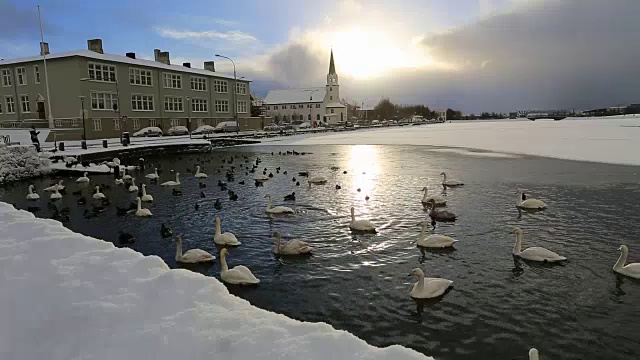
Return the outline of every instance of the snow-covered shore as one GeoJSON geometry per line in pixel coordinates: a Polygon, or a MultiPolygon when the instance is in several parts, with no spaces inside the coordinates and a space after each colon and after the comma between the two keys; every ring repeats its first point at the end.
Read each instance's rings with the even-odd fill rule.
{"type": "Polygon", "coordinates": [[[110,243],[72,232],[54,220],[36,218],[29,212],[17,210],[5,203],[0,203],[0,286],[3,290],[0,296],[0,360],[133,359],[387,359],[429,359],[414,351],[397,345],[382,349],[370,345],[350,334],[321,323],[305,323],[257,308],[245,301],[230,294],[218,280],[185,270],[171,270],[159,257],[142,255],[132,250],[116,248],[110,243]]]}

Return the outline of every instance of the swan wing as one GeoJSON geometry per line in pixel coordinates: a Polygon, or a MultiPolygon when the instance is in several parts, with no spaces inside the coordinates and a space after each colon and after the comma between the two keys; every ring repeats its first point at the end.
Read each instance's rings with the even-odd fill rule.
{"type": "Polygon", "coordinates": [[[546,208],[547,204],[540,200],[536,199],[526,199],[519,204],[520,207],[526,208],[539,209],[546,208]]]}
{"type": "Polygon", "coordinates": [[[623,270],[628,273],[633,274],[637,275],[635,276],[640,276],[640,263],[632,263],[623,267],[623,270]]]}
{"type": "Polygon", "coordinates": [[[419,283],[414,284],[411,293],[411,297],[416,298],[424,299],[429,298],[434,298],[442,295],[453,282],[453,281],[447,279],[437,278],[425,278],[424,282],[424,286],[421,288],[417,287],[419,283]]]}
{"type": "Polygon", "coordinates": [[[436,234],[430,235],[425,238],[418,240],[418,245],[424,247],[428,247],[439,248],[452,246],[455,242],[459,241],[448,236],[436,234]]]}
{"type": "Polygon", "coordinates": [[[227,282],[233,284],[256,284],[261,281],[255,277],[247,267],[240,265],[233,268],[223,272],[221,274],[222,279],[227,282]]]}
{"type": "Polygon", "coordinates": [[[270,213],[281,214],[290,213],[294,213],[294,210],[288,207],[280,206],[275,206],[277,207],[272,207],[269,211],[270,213]]]}
{"type": "Polygon", "coordinates": [[[279,252],[283,254],[302,254],[311,253],[312,249],[306,242],[298,240],[292,240],[282,245],[279,252]]]}
{"type": "Polygon", "coordinates": [[[375,231],[375,226],[368,220],[356,220],[351,223],[350,226],[352,229],[360,231],[375,231]]]}
{"type": "Polygon", "coordinates": [[[241,244],[237,239],[234,234],[230,233],[226,232],[228,233],[223,233],[219,235],[214,236],[214,241],[216,244],[223,245],[239,245],[241,244]]]}
{"type": "Polygon", "coordinates": [[[178,184],[174,181],[168,181],[163,183],[162,182],[161,186],[174,186],[178,184]]]}
{"type": "Polygon", "coordinates": [[[520,257],[530,260],[535,261],[546,261],[550,262],[566,260],[566,257],[561,256],[554,252],[550,250],[540,247],[532,247],[528,248],[521,252],[520,257]]]}

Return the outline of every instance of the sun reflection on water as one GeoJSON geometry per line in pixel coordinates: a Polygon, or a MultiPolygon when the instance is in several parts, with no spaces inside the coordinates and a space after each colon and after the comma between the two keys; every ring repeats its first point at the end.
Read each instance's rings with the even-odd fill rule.
{"type": "Polygon", "coordinates": [[[374,186],[374,182],[379,170],[378,147],[371,145],[355,145],[351,147],[348,163],[348,168],[353,180],[352,184],[354,192],[359,188],[363,197],[373,192],[374,186]]]}

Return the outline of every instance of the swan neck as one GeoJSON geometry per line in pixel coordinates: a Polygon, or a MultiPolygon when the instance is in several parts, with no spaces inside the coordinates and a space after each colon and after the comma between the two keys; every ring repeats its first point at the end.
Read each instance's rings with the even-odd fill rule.
{"type": "Polygon", "coordinates": [[[183,241],[179,240],[177,241],[176,256],[176,260],[177,260],[181,259],[183,255],[182,242],[183,241]]]}
{"type": "Polygon", "coordinates": [[[518,233],[516,235],[516,241],[513,249],[513,253],[516,254],[520,254],[521,252],[522,234],[518,233]]]}
{"type": "Polygon", "coordinates": [[[146,191],[146,187],[143,183],[142,189],[142,193],[144,197],[145,196],[147,195],[146,191]]]}
{"type": "Polygon", "coordinates": [[[277,253],[279,253],[281,249],[281,240],[280,236],[276,236],[276,245],[277,253]]]}
{"type": "Polygon", "coordinates": [[[29,194],[33,194],[33,185],[30,185],[28,191],[29,189],[29,194]]]}
{"type": "Polygon", "coordinates": [[[141,210],[142,209],[141,206],[141,200],[139,197],[137,200],[137,210],[141,210]]]}
{"type": "Polygon", "coordinates": [[[423,289],[425,284],[425,275],[423,274],[419,274],[418,276],[417,289],[423,289]]]}
{"type": "Polygon", "coordinates": [[[423,203],[426,203],[428,198],[428,190],[424,190],[424,194],[422,200],[423,203]]]}
{"type": "Polygon", "coordinates": [[[179,175],[177,172],[176,175],[175,179],[176,183],[179,183],[179,175]]]}
{"type": "Polygon", "coordinates": [[[215,235],[220,235],[221,233],[221,226],[219,218],[216,218],[215,235]]]}
{"type": "Polygon", "coordinates": [[[522,191],[519,191],[517,195],[518,196],[516,202],[516,204],[522,204],[523,200],[522,199],[522,191]]]}
{"type": "Polygon", "coordinates": [[[623,248],[621,251],[620,257],[614,266],[614,269],[619,269],[623,268],[628,256],[628,250],[623,248]]]}
{"type": "Polygon", "coordinates": [[[443,183],[446,183],[447,181],[447,175],[445,172],[443,175],[443,183]]]}
{"type": "Polygon", "coordinates": [[[226,254],[221,253],[220,259],[221,263],[221,270],[225,272],[229,270],[228,265],[226,261],[226,254]]]}

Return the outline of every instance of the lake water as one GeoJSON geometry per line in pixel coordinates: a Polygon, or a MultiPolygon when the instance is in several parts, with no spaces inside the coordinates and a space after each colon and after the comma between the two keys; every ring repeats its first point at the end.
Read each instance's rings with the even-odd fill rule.
{"type": "MultiPolygon", "coordinates": [[[[538,347],[544,359],[636,359],[640,350],[640,282],[616,276],[611,269],[619,255],[618,247],[624,242],[630,249],[629,262],[640,262],[640,168],[486,153],[472,153],[421,146],[295,146],[309,155],[277,155],[294,147],[271,146],[221,150],[208,154],[147,158],[147,172],[159,163],[162,181],[172,180],[171,168],[181,173],[183,196],[173,196],[170,190],[151,183],[148,187],[156,202],[148,206],[155,216],[148,219],[116,215],[115,206],[124,206],[136,196],[114,185],[112,176],[94,176],[92,182],[112,185],[104,191],[113,203],[94,217],[83,214],[93,208],[89,187],[75,184],[75,178],[65,178],[68,193],[56,205],[48,205],[48,196],[40,190],[55,179],[33,180],[42,197],[36,216],[52,217],[55,209],[69,208],[69,220],[64,223],[74,231],[117,243],[119,229],[132,234],[137,241],[130,247],[146,255],[158,255],[172,267],[183,267],[175,263],[175,243],[160,236],[161,223],[166,223],[183,236],[185,249],[197,247],[214,253],[214,216],[221,215],[223,231],[233,231],[243,244],[230,250],[229,263],[247,265],[262,282],[255,288],[230,287],[230,291],[261,308],[304,321],[321,321],[351,332],[375,346],[404,345],[440,359],[525,359],[529,347],[538,347]],[[422,207],[420,189],[427,184],[432,192],[441,192],[441,170],[467,183],[464,187],[447,191],[448,208],[460,217],[455,224],[438,224],[436,232],[459,239],[454,251],[421,253],[414,243],[420,231],[416,224],[428,218],[422,207]],[[454,287],[440,300],[424,303],[420,312],[409,294],[415,279],[406,276],[417,266],[429,276],[454,280],[454,287]],[[509,232],[517,225],[525,231],[523,247],[544,246],[570,259],[558,266],[536,265],[515,260],[511,254],[515,238],[509,232]],[[278,259],[273,256],[271,235],[275,230],[311,243],[316,252],[310,258],[278,259]],[[545,200],[551,206],[547,211],[519,216],[514,207],[517,188],[527,189],[531,196],[545,200]],[[294,190],[298,200],[288,203],[298,214],[270,219],[265,214],[266,194],[272,194],[277,205],[294,190]],[[350,206],[356,207],[356,217],[369,219],[378,226],[378,235],[353,235],[348,228],[350,206]],[[240,195],[235,203],[215,185],[230,165],[220,161],[235,156],[236,178],[227,187],[240,195]],[[245,168],[254,162],[257,155],[263,160],[259,167],[275,174],[263,187],[254,187],[253,174],[245,175],[245,168]],[[327,185],[309,188],[297,172],[305,170],[329,178],[327,185]],[[209,176],[204,190],[187,170],[195,170],[195,164],[202,164],[209,176]],[[89,199],[87,205],[76,205],[78,188],[89,199]],[[224,209],[217,211],[212,204],[220,197],[224,209]],[[292,177],[302,182],[297,187],[292,177]],[[250,158],[245,164],[242,155],[250,158]]],[[[35,205],[24,200],[29,181],[0,188],[0,199],[23,209],[35,205]]],[[[213,264],[186,268],[219,278],[219,261],[213,264]]]]}

